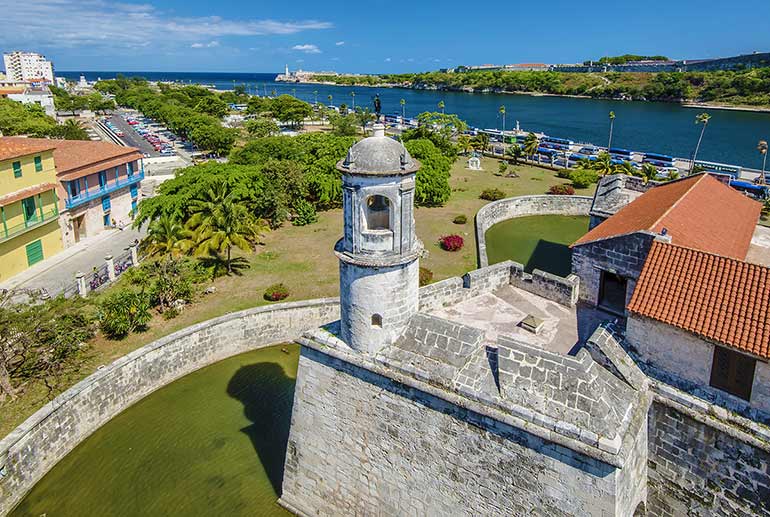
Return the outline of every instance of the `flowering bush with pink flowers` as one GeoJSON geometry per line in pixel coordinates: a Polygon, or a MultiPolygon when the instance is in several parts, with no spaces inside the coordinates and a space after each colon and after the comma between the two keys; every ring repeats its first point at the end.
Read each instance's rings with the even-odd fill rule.
{"type": "Polygon", "coordinates": [[[458,235],[448,235],[440,238],[439,242],[442,249],[452,252],[460,250],[464,246],[464,241],[462,237],[458,235]]]}

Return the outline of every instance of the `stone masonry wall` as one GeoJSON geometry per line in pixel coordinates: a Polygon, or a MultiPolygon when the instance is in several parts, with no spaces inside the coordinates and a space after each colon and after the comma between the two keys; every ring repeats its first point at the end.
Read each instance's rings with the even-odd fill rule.
{"type": "Polygon", "coordinates": [[[477,242],[478,264],[482,268],[488,265],[485,237],[486,231],[493,225],[506,220],[520,217],[538,215],[563,215],[588,216],[593,201],[593,197],[579,196],[534,195],[509,198],[489,203],[481,208],[475,216],[475,226],[477,242]]]}
{"type": "Polygon", "coordinates": [[[602,270],[615,273],[628,279],[626,295],[626,306],[630,299],[655,235],[642,232],[638,232],[630,234],[588,243],[573,247],[572,252],[572,272],[580,278],[580,299],[585,300],[592,304],[598,304],[602,270]]]}
{"type": "Polygon", "coordinates": [[[46,472],[94,431],[120,412],[155,390],[193,371],[231,356],[271,344],[295,340],[304,331],[338,319],[339,303],[337,299],[318,299],[306,301],[277,304],[233,313],[198,324],[160,339],[119,359],[88,377],[46,405],[0,442],[0,516],[8,513],[46,472]]]}
{"type": "Polygon", "coordinates": [[[302,348],[281,503],[301,515],[485,515],[631,515],[617,512],[618,469],[607,464],[492,419],[307,347],[302,348]]]}
{"type": "Polygon", "coordinates": [[[758,444],[741,438],[742,431],[739,427],[722,429],[711,423],[716,420],[713,414],[701,419],[695,419],[684,411],[657,400],[651,407],[649,419],[648,498],[647,509],[649,514],[670,517],[685,515],[690,516],[740,516],[751,515],[770,516],[770,443],[758,444]]]}

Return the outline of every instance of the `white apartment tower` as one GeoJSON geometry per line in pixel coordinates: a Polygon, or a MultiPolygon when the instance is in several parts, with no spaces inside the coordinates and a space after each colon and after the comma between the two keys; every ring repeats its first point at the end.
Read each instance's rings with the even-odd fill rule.
{"type": "Polygon", "coordinates": [[[4,65],[7,77],[10,81],[18,81],[29,82],[42,80],[49,83],[54,83],[53,64],[40,54],[31,52],[14,51],[9,53],[4,53],[4,65]]]}

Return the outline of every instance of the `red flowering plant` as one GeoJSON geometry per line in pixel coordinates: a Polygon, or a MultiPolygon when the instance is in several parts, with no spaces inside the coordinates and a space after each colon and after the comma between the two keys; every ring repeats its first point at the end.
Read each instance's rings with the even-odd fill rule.
{"type": "Polygon", "coordinates": [[[453,252],[461,249],[464,245],[464,241],[462,237],[456,234],[454,235],[449,235],[441,237],[439,241],[441,248],[447,251],[453,252]]]}

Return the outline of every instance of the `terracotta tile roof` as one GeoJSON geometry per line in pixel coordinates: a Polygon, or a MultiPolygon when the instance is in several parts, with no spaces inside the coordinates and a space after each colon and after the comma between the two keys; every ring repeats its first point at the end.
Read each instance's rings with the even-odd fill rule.
{"type": "Polygon", "coordinates": [[[37,194],[56,189],[56,185],[52,183],[42,183],[37,185],[33,186],[13,192],[4,196],[0,196],[0,206],[7,206],[15,202],[37,194]]]}
{"type": "Polygon", "coordinates": [[[0,137],[0,161],[7,160],[48,150],[52,150],[55,146],[52,140],[40,139],[30,139],[18,137],[0,137]]]}
{"type": "Polygon", "coordinates": [[[672,239],[672,243],[739,259],[746,257],[761,209],[761,204],[749,198],[707,174],[699,174],[694,176],[664,184],[649,190],[590,231],[572,245],[578,245],[641,231],[660,233],[665,228],[672,239]]]}
{"type": "Polygon", "coordinates": [[[46,144],[54,148],[54,160],[58,179],[69,180],[84,176],[142,158],[142,153],[135,147],[125,147],[105,142],[99,142],[75,140],[56,140],[12,137],[8,137],[1,140],[37,142],[46,144]]]}
{"type": "Polygon", "coordinates": [[[697,334],[712,341],[719,342],[763,358],[770,358],[770,268],[689,248],[655,241],[651,248],[627,309],[631,312],[663,322],[697,334]]]}

